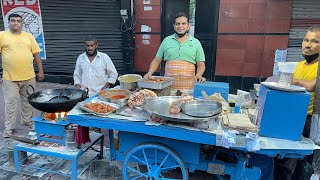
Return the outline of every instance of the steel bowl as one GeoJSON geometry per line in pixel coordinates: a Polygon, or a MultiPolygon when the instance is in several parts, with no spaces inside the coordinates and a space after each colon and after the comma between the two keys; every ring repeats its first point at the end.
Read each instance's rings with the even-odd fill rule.
{"type": "Polygon", "coordinates": [[[221,113],[222,109],[222,104],[216,101],[210,100],[193,100],[195,101],[191,101],[184,103],[181,104],[181,109],[184,114],[195,117],[210,117],[218,114],[221,113]]]}
{"type": "Polygon", "coordinates": [[[142,79],[142,76],[137,74],[128,74],[120,76],[119,77],[118,79],[120,83],[120,88],[126,90],[134,90],[138,88],[137,81],[140,79],[142,79]]]}

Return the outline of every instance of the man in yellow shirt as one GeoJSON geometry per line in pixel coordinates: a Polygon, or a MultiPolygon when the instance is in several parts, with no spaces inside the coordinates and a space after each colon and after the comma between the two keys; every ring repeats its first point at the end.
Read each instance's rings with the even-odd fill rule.
{"type": "Polygon", "coordinates": [[[17,14],[12,14],[8,16],[9,30],[0,32],[0,49],[2,58],[3,76],[3,89],[5,105],[5,129],[2,135],[5,138],[9,138],[15,128],[17,103],[18,97],[21,99],[21,124],[27,126],[33,126],[32,117],[32,108],[27,100],[28,95],[27,90],[29,85],[35,87],[36,83],[35,74],[33,66],[33,59],[36,63],[39,71],[37,77],[39,81],[43,80],[44,74],[42,66],[42,62],[39,55],[40,49],[35,39],[31,34],[22,31],[22,17],[17,14]]]}
{"type": "Polygon", "coordinates": [[[308,29],[307,33],[304,38],[302,44],[302,53],[305,59],[305,60],[299,62],[294,72],[293,79],[293,84],[304,87],[311,93],[311,97],[308,109],[308,116],[303,134],[305,137],[309,137],[311,121],[311,117],[313,109],[314,99],[314,91],[315,87],[318,68],[319,55],[320,49],[320,26],[316,25],[308,29]]]}
{"type": "MultiPolygon", "coordinates": [[[[305,60],[299,62],[294,72],[292,84],[305,87],[311,94],[311,97],[308,109],[308,112],[303,133],[303,137],[309,137],[310,133],[311,117],[313,109],[314,99],[314,93],[318,68],[319,55],[320,49],[320,25],[316,25],[309,28],[302,42],[302,53],[305,60]]],[[[311,165],[307,165],[308,162],[305,160],[300,160],[294,159],[285,158],[281,159],[275,159],[275,175],[274,180],[280,179],[283,180],[288,179],[288,180],[294,177],[297,179],[310,179],[312,173],[307,174],[313,169],[307,170],[307,166],[311,168],[311,165]]]]}

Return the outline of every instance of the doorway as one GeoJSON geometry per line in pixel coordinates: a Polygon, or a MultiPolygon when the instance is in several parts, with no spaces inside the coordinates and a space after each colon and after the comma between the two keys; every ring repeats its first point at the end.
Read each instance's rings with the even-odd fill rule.
{"type": "MultiPolygon", "coordinates": [[[[174,19],[175,14],[179,12],[184,12],[189,14],[190,29],[189,33],[198,39],[201,43],[204,50],[206,63],[206,70],[203,76],[208,80],[211,81],[214,79],[215,64],[216,60],[217,38],[218,27],[219,13],[219,6],[220,0],[164,0],[162,4],[162,39],[174,33],[173,27],[174,19]]],[[[161,69],[161,74],[164,74],[164,65],[162,62],[161,69]]]]}

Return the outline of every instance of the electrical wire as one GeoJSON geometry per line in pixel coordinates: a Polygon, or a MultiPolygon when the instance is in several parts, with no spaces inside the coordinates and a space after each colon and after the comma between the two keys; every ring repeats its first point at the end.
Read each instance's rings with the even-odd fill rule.
{"type": "Polygon", "coordinates": [[[135,6],[135,2],[133,1],[132,7],[133,7],[130,25],[128,28],[126,21],[127,23],[127,19],[123,18],[121,22],[121,31],[124,32],[130,31],[132,30],[133,32],[134,28],[134,27],[136,23],[135,14],[136,10],[135,6]]]}

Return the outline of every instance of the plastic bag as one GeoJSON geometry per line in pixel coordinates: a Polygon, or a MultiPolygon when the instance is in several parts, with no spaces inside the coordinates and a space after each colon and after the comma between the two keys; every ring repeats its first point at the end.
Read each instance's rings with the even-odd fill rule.
{"type": "Polygon", "coordinates": [[[293,73],[296,68],[296,67],[298,63],[299,62],[279,62],[278,65],[279,66],[279,70],[280,72],[289,73],[293,73]]]}
{"type": "Polygon", "coordinates": [[[320,144],[320,122],[319,115],[317,114],[313,114],[311,120],[310,135],[310,139],[313,140],[314,143],[318,145],[320,144]]]}
{"type": "Polygon", "coordinates": [[[223,114],[226,113],[230,112],[230,108],[228,102],[222,97],[220,93],[215,93],[209,96],[207,95],[205,91],[201,91],[201,93],[203,97],[204,100],[213,100],[221,103],[222,105],[222,112],[223,114]]]}
{"type": "Polygon", "coordinates": [[[237,99],[236,104],[237,102],[239,103],[241,107],[246,107],[251,106],[253,102],[251,96],[249,92],[243,91],[238,89],[237,92],[237,99]]]}

